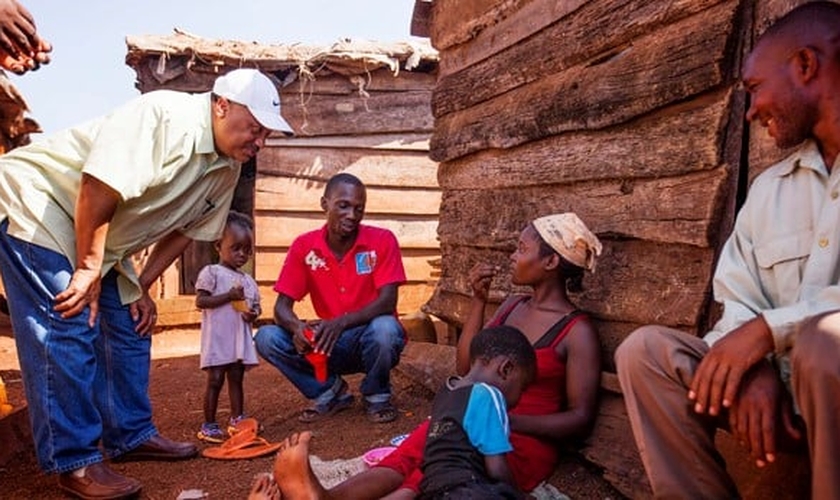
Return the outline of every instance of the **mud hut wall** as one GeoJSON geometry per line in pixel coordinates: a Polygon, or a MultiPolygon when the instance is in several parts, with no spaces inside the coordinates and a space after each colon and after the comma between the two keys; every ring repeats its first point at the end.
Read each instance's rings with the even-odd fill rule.
{"type": "Polygon", "coordinates": [[[742,57],[743,30],[749,21],[740,0],[690,0],[671,2],[599,0],[564,2],[533,0],[526,2],[470,2],[477,15],[465,24],[457,1],[433,2],[432,44],[440,51],[440,76],[431,101],[436,125],[431,144],[431,158],[440,161],[439,182],[443,191],[439,232],[442,250],[442,277],[426,310],[460,325],[470,301],[466,272],[476,260],[493,260],[505,270],[493,284],[496,299],[510,291],[507,258],[523,225],[539,215],[561,211],[577,211],[602,239],[606,247],[596,272],[584,279],[585,292],[576,298],[598,321],[603,341],[605,362],[610,367],[615,346],[635,327],[653,322],[698,332],[705,324],[709,284],[717,248],[731,223],[722,216],[732,212],[742,144],[743,95],[730,89],[742,57]]]}
{"type": "MultiPolygon", "coordinates": [[[[369,188],[365,222],[392,229],[401,245],[408,281],[400,290],[398,309],[400,313],[415,313],[432,295],[441,250],[436,235],[441,192],[437,182],[437,163],[429,159],[428,151],[433,122],[430,109],[431,90],[435,82],[434,73],[401,71],[397,76],[387,68],[360,75],[306,75],[280,90],[284,117],[298,133],[293,139],[272,135],[258,155],[254,199],[255,237],[254,273],[261,290],[265,320],[271,317],[276,294],[272,288],[293,238],[303,232],[320,227],[325,221],[319,202],[326,182],[332,175],[344,171],[358,176],[369,188]]],[[[180,296],[178,291],[179,269],[174,264],[157,283],[161,321],[167,325],[194,324],[201,320],[192,296],[180,296]]],[[[213,72],[189,71],[161,85],[155,76],[156,57],[138,66],[138,85],[144,92],[161,88],[196,92],[209,90],[217,75],[213,72]]],[[[295,308],[302,317],[314,317],[311,303],[306,299],[295,308]]],[[[177,68],[178,60],[167,62],[177,68]]]]}

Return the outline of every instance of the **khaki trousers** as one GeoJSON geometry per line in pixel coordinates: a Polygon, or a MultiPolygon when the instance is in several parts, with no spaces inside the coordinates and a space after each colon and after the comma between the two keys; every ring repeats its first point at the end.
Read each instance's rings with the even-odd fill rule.
{"type": "MultiPolygon", "coordinates": [[[[647,326],[634,331],[616,351],[616,365],[635,439],[656,499],[724,499],[739,498],[737,488],[727,472],[723,458],[714,446],[714,434],[719,423],[725,425],[726,421],[696,414],[687,397],[688,391],[695,369],[709,348],[703,340],[680,331],[660,326],[647,326]]],[[[812,471],[812,498],[820,500],[840,500],[840,368],[840,313],[834,312],[804,322],[791,352],[792,376],[792,392],[805,424],[812,471]]]]}

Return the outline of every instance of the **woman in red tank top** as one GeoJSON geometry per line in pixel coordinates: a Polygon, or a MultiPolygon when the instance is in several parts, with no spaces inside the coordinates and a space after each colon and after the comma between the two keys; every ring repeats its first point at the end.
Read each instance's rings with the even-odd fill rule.
{"type": "MultiPolygon", "coordinates": [[[[532,293],[525,295],[513,295],[503,302],[487,325],[512,325],[524,333],[535,347],[538,367],[537,379],[523,394],[519,404],[510,411],[511,442],[515,450],[506,456],[517,486],[527,493],[551,475],[558,462],[558,445],[585,437],[594,423],[597,411],[597,395],[600,379],[600,348],[596,332],[588,317],[577,310],[568,297],[568,288],[578,286],[585,270],[592,270],[601,246],[597,239],[574,214],[559,214],[539,218],[525,227],[510,258],[512,285],[531,287],[532,293]]],[[[304,478],[306,489],[320,498],[362,499],[389,498],[414,498],[422,475],[420,468],[428,423],[424,423],[414,430],[399,447],[376,466],[328,490],[304,478]]],[[[469,344],[484,323],[484,310],[488,301],[490,281],[500,269],[480,263],[469,272],[473,295],[471,309],[465,322],[457,348],[456,369],[461,376],[469,369],[469,344]]],[[[298,453],[280,454],[274,472],[282,491],[285,483],[300,485],[302,473],[286,480],[290,470],[298,470],[302,466],[289,460],[306,454],[298,453]]],[[[308,446],[308,437],[301,445],[308,446]]]]}

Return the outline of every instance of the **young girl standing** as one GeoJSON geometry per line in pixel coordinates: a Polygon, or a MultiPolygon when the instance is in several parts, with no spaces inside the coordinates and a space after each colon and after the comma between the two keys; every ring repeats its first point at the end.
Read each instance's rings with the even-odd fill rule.
{"type": "Polygon", "coordinates": [[[257,365],[258,361],[252,338],[252,324],[260,315],[259,291],[254,279],[239,269],[249,261],[253,251],[253,221],[246,215],[231,211],[221,238],[216,244],[220,262],[203,268],[200,272],[196,284],[196,306],[202,310],[200,367],[207,372],[207,383],[204,401],[204,423],[196,436],[203,441],[217,443],[224,441],[226,435],[215,420],[220,392],[227,377],[230,408],[228,434],[243,417],[244,411],[243,378],[246,367],[257,365]]]}

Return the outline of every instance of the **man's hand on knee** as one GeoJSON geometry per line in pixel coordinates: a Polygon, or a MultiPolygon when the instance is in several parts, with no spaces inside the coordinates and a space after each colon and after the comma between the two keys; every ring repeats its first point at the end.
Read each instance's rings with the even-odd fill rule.
{"type": "Polygon", "coordinates": [[[770,330],[763,317],[759,316],[729,333],[714,344],[698,366],[693,378],[688,397],[695,402],[695,412],[718,416],[723,407],[730,407],[736,396],[743,375],[753,366],[773,350],[774,342],[770,330]]]}
{"type": "Polygon", "coordinates": [[[315,351],[330,355],[335,345],[342,333],[346,329],[346,325],[343,319],[344,315],[330,320],[323,320],[314,327],[315,337],[315,351]]]}
{"type": "Polygon", "coordinates": [[[790,439],[797,440],[801,439],[801,433],[794,424],[793,412],[790,397],[786,394],[782,381],[770,361],[762,360],[747,372],[742,382],[741,387],[729,411],[730,430],[739,442],[746,446],[758,467],[763,467],[768,463],[774,463],[781,431],[786,433],[790,439]]]}

